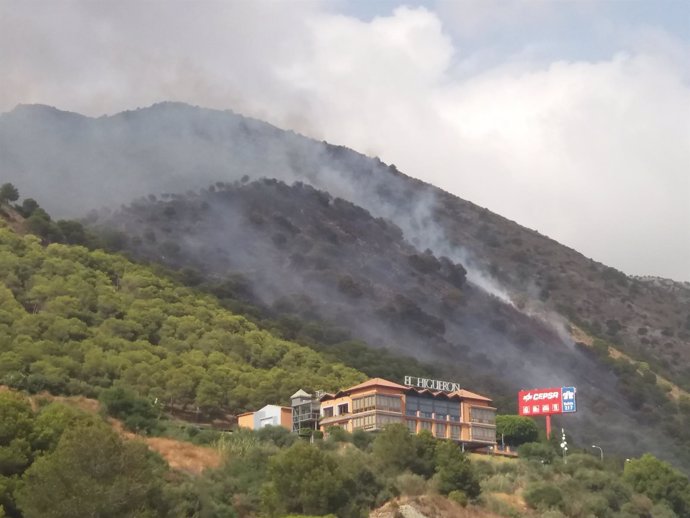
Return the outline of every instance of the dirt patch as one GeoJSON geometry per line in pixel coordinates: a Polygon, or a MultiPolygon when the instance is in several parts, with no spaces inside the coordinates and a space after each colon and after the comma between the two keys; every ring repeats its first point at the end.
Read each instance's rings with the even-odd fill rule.
{"type": "Polygon", "coordinates": [[[7,223],[8,227],[18,234],[22,235],[26,233],[25,224],[25,219],[13,208],[7,204],[0,204],[0,219],[2,219],[7,223]]]}
{"type": "Polygon", "coordinates": [[[425,495],[418,497],[403,497],[389,502],[380,508],[369,513],[370,518],[398,518],[402,517],[407,518],[499,518],[499,516],[479,507],[470,505],[463,507],[456,503],[440,495],[425,495]]]}
{"type": "Polygon", "coordinates": [[[195,445],[191,443],[163,437],[144,437],[126,430],[121,421],[109,417],[108,421],[115,430],[123,437],[129,440],[139,440],[145,442],[150,449],[160,454],[172,469],[194,475],[199,475],[206,469],[219,467],[222,461],[222,455],[217,449],[195,445]]]}
{"type": "Polygon", "coordinates": [[[222,461],[221,454],[215,449],[196,445],[167,438],[158,437],[144,438],[149,448],[159,453],[166,461],[172,469],[195,475],[199,475],[206,469],[219,467],[222,461]]]}
{"type": "MultiPolygon", "coordinates": [[[[125,430],[121,421],[108,417],[109,424],[124,438],[130,440],[140,440],[146,443],[150,449],[160,454],[166,461],[171,469],[194,475],[202,473],[205,469],[218,467],[221,463],[222,459],[220,452],[213,448],[198,446],[191,443],[160,437],[144,437],[125,430]]],[[[55,396],[45,392],[31,396],[27,396],[34,411],[38,409],[41,401],[58,402],[73,406],[90,413],[99,413],[100,405],[97,400],[79,396],[55,396]]],[[[13,391],[13,389],[0,384],[0,391],[13,391]]]]}

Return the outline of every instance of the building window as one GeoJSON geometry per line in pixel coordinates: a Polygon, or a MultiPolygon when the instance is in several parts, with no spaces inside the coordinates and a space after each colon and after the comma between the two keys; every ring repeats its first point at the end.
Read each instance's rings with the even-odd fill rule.
{"type": "Polygon", "coordinates": [[[371,414],[366,416],[354,417],[352,420],[353,429],[358,429],[369,430],[382,428],[389,424],[396,423],[402,423],[402,418],[397,416],[393,416],[377,414],[371,414]]]}
{"type": "Polygon", "coordinates": [[[406,406],[406,415],[415,417],[417,416],[417,412],[416,408],[410,408],[406,406]]]}
{"type": "Polygon", "coordinates": [[[352,423],[353,429],[362,429],[366,430],[370,429],[374,429],[376,425],[376,419],[374,414],[360,417],[356,417],[352,419],[352,423]]]}
{"type": "Polygon", "coordinates": [[[374,395],[373,395],[355,399],[353,399],[353,413],[358,413],[367,411],[375,409],[375,403],[376,399],[374,395]]]}
{"type": "Polygon", "coordinates": [[[408,428],[411,433],[415,434],[417,430],[417,422],[414,420],[406,420],[406,424],[408,428]]]}
{"type": "Polygon", "coordinates": [[[398,424],[402,423],[402,418],[397,416],[393,416],[387,415],[376,414],[376,424],[379,429],[384,427],[389,424],[397,423],[398,424]]]}
{"type": "Polygon", "coordinates": [[[333,407],[326,407],[324,408],[323,409],[323,417],[331,417],[334,415],[333,411],[333,407]]]}
{"type": "Polygon", "coordinates": [[[381,395],[372,395],[356,399],[353,399],[353,413],[358,413],[373,410],[380,410],[399,413],[402,413],[402,402],[401,397],[381,395]]]}
{"type": "Polygon", "coordinates": [[[448,414],[449,412],[450,403],[448,401],[438,400],[434,402],[434,409],[436,414],[448,414]]]}
{"type": "Polygon", "coordinates": [[[437,423],[435,429],[435,436],[438,438],[445,438],[446,436],[446,425],[444,424],[437,423]]]}
{"type": "Polygon", "coordinates": [[[488,428],[477,426],[471,426],[471,436],[472,440],[475,440],[491,442],[495,442],[496,436],[495,428],[488,428]]]}
{"type": "Polygon", "coordinates": [[[419,424],[420,431],[423,430],[427,430],[431,431],[432,427],[432,423],[427,421],[420,421],[419,424]]]}
{"type": "Polygon", "coordinates": [[[471,407],[470,414],[471,422],[475,423],[490,424],[495,424],[495,410],[490,408],[482,407],[471,407]]]}
{"type": "Polygon", "coordinates": [[[460,438],[460,426],[452,425],[450,427],[451,439],[459,440],[460,438]]]}
{"type": "Polygon", "coordinates": [[[338,405],[338,414],[340,415],[347,414],[349,410],[349,406],[346,402],[345,404],[338,405]]]}
{"type": "Polygon", "coordinates": [[[376,395],[376,406],[377,410],[380,410],[399,413],[402,412],[402,398],[394,396],[376,395]]]}
{"type": "Polygon", "coordinates": [[[436,412],[435,417],[437,420],[441,420],[443,421],[447,420],[447,414],[441,414],[437,413],[436,412]]]}

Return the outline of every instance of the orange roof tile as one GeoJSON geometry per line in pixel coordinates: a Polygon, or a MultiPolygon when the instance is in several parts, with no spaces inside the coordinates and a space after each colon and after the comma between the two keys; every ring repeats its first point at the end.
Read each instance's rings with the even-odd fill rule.
{"type": "Polygon", "coordinates": [[[469,391],[464,389],[462,389],[457,391],[452,393],[452,394],[456,394],[464,398],[480,400],[485,401],[492,401],[491,399],[486,397],[469,391]]]}
{"type": "Polygon", "coordinates": [[[393,382],[380,378],[373,378],[357,385],[349,388],[344,391],[348,392],[376,386],[379,386],[404,390],[407,390],[409,387],[393,382]]]}

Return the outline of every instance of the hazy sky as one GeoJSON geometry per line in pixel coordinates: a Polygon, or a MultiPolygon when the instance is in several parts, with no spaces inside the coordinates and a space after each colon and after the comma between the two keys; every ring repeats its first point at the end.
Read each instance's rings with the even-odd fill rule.
{"type": "Polygon", "coordinates": [[[473,0],[412,2],[380,1],[279,2],[243,1],[52,1],[0,0],[0,112],[22,103],[43,103],[95,116],[169,99],[236,111],[379,157],[411,175],[423,179],[549,236],[590,256],[631,274],[652,274],[690,281],[690,4],[686,0],[602,1],[473,0]]]}

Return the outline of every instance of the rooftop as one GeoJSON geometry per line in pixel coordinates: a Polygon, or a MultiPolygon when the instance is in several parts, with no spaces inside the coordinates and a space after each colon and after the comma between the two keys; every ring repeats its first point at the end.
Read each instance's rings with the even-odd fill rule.
{"type": "Polygon", "coordinates": [[[311,398],[311,394],[308,393],[302,389],[299,389],[298,391],[293,394],[290,398],[290,399],[301,398],[311,398]]]}
{"type": "Polygon", "coordinates": [[[405,390],[409,388],[403,385],[380,378],[374,378],[344,390],[344,392],[354,391],[375,386],[379,386],[398,389],[405,390]]]}

